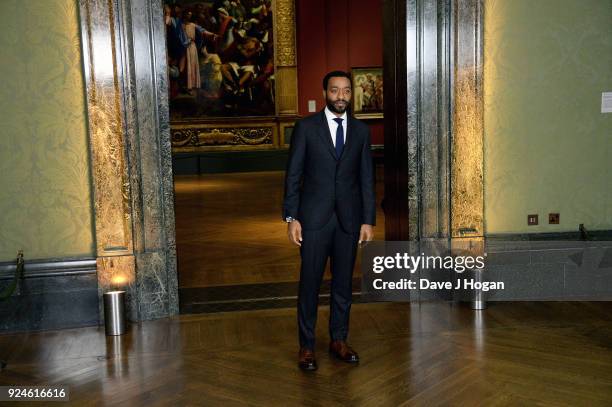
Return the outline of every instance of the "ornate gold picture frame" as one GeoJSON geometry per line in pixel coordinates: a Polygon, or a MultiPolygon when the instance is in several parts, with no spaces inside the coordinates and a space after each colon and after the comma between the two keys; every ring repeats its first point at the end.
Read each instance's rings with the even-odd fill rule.
{"type": "Polygon", "coordinates": [[[378,119],[383,118],[383,67],[361,67],[351,69],[351,73],[353,86],[353,99],[352,103],[354,116],[360,119],[378,119]]]}

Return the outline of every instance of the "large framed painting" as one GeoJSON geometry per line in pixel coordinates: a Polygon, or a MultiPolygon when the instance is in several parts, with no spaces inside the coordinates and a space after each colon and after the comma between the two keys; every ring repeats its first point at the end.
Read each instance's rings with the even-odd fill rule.
{"type": "Polygon", "coordinates": [[[255,150],[286,147],[281,143],[281,127],[292,123],[297,118],[297,61],[295,47],[295,0],[164,0],[164,18],[166,33],[169,104],[173,153],[219,150],[255,150]]]}
{"type": "Polygon", "coordinates": [[[366,119],[383,118],[383,71],[382,67],[360,67],[351,69],[351,73],[353,85],[353,112],[355,117],[362,119],[366,119]]]}
{"type": "Polygon", "coordinates": [[[271,0],[217,0],[213,1],[191,0],[166,0],[164,6],[164,19],[166,27],[167,59],[170,86],[169,93],[171,120],[245,116],[275,116],[275,111],[273,10],[271,0]]]}

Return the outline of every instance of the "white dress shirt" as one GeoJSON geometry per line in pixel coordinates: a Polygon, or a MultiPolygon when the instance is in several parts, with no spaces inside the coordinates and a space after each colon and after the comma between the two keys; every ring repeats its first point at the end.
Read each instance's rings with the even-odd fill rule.
{"type": "Polygon", "coordinates": [[[343,118],[342,125],[343,129],[343,133],[344,145],[346,145],[347,130],[348,124],[347,119],[347,115],[346,111],[339,117],[329,110],[330,109],[326,106],[324,110],[331,136],[334,147],[336,143],[336,135],[338,124],[334,119],[339,118],[343,118]]]}

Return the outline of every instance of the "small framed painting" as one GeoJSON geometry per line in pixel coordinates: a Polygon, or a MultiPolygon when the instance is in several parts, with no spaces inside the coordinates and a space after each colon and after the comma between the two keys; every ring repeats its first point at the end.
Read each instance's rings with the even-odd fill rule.
{"type": "Polygon", "coordinates": [[[383,118],[383,67],[360,67],[351,69],[353,88],[353,113],[356,118],[363,119],[374,119],[383,118]]]}

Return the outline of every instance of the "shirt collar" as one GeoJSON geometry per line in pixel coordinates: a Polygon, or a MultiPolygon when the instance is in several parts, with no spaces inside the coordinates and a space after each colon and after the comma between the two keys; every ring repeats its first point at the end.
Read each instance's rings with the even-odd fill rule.
{"type": "MultiPolygon", "coordinates": [[[[326,106],[324,110],[326,118],[327,118],[328,122],[332,122],[333,120],[334,119],[339,117],[337,116],[326,106]]],[[[347,111],[346,111],[338,118],[342,118],[343,120],[343,125],[347,123],[347,111]]]]}

